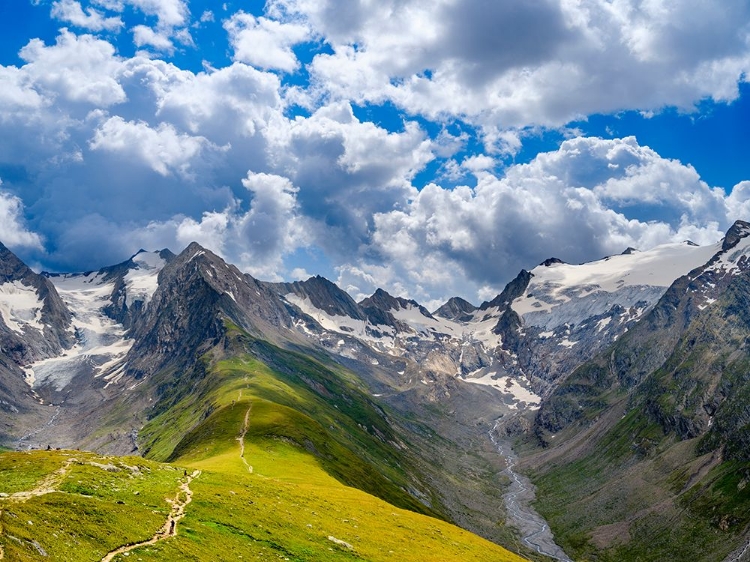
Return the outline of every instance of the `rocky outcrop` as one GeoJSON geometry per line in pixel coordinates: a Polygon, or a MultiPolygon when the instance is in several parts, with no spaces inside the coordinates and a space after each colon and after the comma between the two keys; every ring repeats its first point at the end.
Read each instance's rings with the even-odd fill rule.
{"type": "Polygon", "coordinates": [[[467,301],[459,297],[453,297],[432,313],[433,316],[437,316],[458,322],[468,322],[473,318],[473,314],[478,308],[467,301]]]}

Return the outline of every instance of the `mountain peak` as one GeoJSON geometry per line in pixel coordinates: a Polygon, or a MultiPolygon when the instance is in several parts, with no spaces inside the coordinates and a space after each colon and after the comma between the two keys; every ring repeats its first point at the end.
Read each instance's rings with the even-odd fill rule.
{"type": "Polygon", "coordinates": [[[631,247],[627,247],[622,253],[622,255],[631,255],[636,253],[640,251],[639,250],[635,248],[631,247]]]}
{"type": "Polygon", "coordinates": [[[541,266],[548,267],[555,264],[563,264],[566,262],[555,257],[551,257],[538,264],[541,266]]]}
{"type": "Polygon", "coordinates": [[[722,250],[725,251],[730,249],[736,245],[740,240],[750,235],[750,223],[738,219],[730,228],[725,235],[722,245],[722,250]]]}
{"type": "Polygon", "coordinates": [[[469,302],[459,297],[453,297],[432,313],[434,317],[437,316],[451,320],[462,321],[467,321],[471,318],[471,314],[478,309],[469,302]]]}
{"type": "Polygon", "coordinates": [[[192,241],[181,253],[181,255],[185,255],[192,254],[202,251],[206,251],[207,250],[196,241],[192,241]]]}

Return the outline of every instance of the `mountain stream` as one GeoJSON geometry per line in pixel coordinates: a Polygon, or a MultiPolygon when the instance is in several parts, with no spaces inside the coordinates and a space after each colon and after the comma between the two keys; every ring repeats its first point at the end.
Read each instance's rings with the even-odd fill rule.
{"type": "Polygon", "coordinates": [[[497,421],[489,434],[490,438],[500,454],[508,462],[505,471],[510,480],[510,484],[504,496],[509,523],[520,531],[522,543],[541,554],[562,562],[572,562],[559,545],[555,543],[553,535],[546,520],[534,510],[531,504],[535,498],[535,488],[528,478],[515,472],[513,468],[517,461],[517,456],[513,451],[509,444],[499,440],[496,435],[497,421]]]}

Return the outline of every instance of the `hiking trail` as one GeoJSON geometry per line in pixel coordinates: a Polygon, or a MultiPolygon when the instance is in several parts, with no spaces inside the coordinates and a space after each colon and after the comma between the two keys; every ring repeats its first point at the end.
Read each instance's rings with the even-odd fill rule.
{"type": "Polygon", "coordinates": [[[189,486],[193,479],[197,478],[201,474],[201,470],[196,470],[186,477],[185,481],[180,484],[177,494],[173,500],[165,499],[173,507],[164,524],[150,539],[136,543],[122,546],[110,552],[102,558],[101,562],[111,562],[117,556],[131,551],[142,546],[152,545],[173,536],[177,535],[177,524],[185,515],[185,508],[192,500],[193,493],[189,486]]]}

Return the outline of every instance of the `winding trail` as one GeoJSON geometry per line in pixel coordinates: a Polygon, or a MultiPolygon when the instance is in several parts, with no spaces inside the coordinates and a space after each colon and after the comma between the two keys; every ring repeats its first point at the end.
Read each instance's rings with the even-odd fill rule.
{"type": "Polygon", "coordinates": [[[152,545],[159,541],[166,539],[177,534],[177,522],[185,516],[185,508],[192,500],[193,493],[189,486],[193,479],[197,478],[201,474],[201,470],[196,470],[180,484],[177,494],[173,500],[167,499],[166,501],[171,504],[172,508],[163,526],[148,540],[128,545],[122,546],[110,552],[102,558],[101,562],[111,562],[115,556],[129,552],[142,546],[152,545]]]}
{"type": "Polygon", "coordinates": [[[79,461],[74,458],[70,458],[59,468],[42,479],[35,488],[29,491],[22,491],[11,494],[0,499],[18,502],[25,502],[32,498],[60,491],[59,486],[67,475],[70,470],[70,465],[79,461]]]}
{"type": "MultiPolygon", "coordinates": [[[[46,476],[37,484],[35,488],[29,491],[21,491],[5,496],[0,497],[0,501],[11,501],[17,503],[22,503],[27,501],[32,498],[59,491],[59,486],[67,475],[70,470],[70,465],[78,461],[74,458],[70,458],[58,469],[46,476]]],[[[4,548],[0,543],[0,560],[5,558],[4,548]]],[[[0,525],[0,534],[2,534],[2,529],[0,525]]],[[[0,516],[2,513],[2,509],[0,509],[0,516]]]]}
{"type": "Polygon", "coordinates": [[[252,409],[252,405],[251,403],[248,409],[245,414],[243,424],[242,430],[240,435],[237,439],[240,445],[240,457],[250,473],[253,473],[253,468],[247,461],[244,456],[245,450],[244,439],[248,429],[249,425],[249,417],[252,409]]]}
{"type": "Polygon", "coordinates": [[[540,554],[544,555],[561,562],[572,562],[559,545],[555,543],[553,535],[546,520],[534,510],[531,504],[535,497],[535,489],[529,479],[512,470],[517,461],[517,457],[508,444],[498,440],[495,435],[498,424],[497,420],[488,435],[500,454],[505,458],[507,466],[504,472],[510,477],[511,483],[508,490],[504,495],[505,503],[510,523],[520,531],[522,536],[522,542],[540,554]]]}

